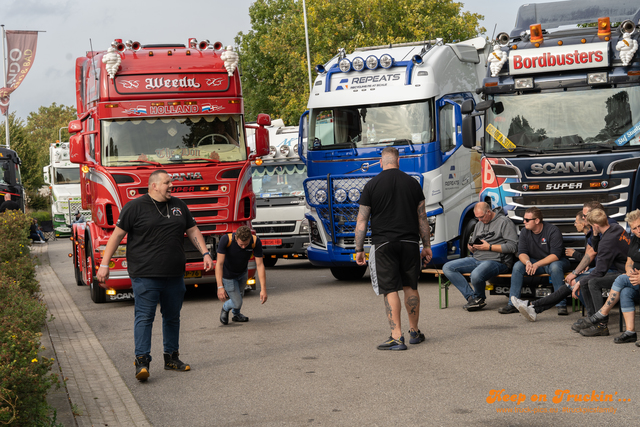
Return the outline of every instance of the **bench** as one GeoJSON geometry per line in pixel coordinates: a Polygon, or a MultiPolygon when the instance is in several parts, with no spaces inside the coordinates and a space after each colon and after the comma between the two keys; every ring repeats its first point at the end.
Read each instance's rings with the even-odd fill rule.
{"type": "MultiPolygon", "coordinates": [[[[448,289],[451,283],[444,275],[442,269],[428,268],[430,269],[423,269],[421,273],[428,274],[434,274],[438,278],[439,290],[439,309],[448,308],[448,289]],[[445,307],[442,306],[442,293],[443,289],[445,296],[445,307]]],[[[580,309],[578,301],[576,306],[576,300],[572,299],[572,311],[574,312],[580,309]]],[[[511,273],[507,273],[501,274],[493,277],[502,278],[511,278],[511,273]]],[[[548,277],[549,274],[544,273],[533,276],[529,277],[548,277]]],[[[470,277],[470,273],[462,273],[462,275],[466,277],[470,277]]],[[[569,273],[565,274],[565,278],[566,277],[569,273]]]]}

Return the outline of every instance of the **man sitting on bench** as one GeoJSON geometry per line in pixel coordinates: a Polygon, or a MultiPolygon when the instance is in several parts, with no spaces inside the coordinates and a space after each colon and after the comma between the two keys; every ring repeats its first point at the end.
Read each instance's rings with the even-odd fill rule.
{"type": "Polygon", "coordinates": [[[474,207],[474,215],[478,221],[468,244],[468,248],[473,255],[448,262],[443,266],[443,273],[448,279],[463,295],[468,302],[462,307],[468,311],[477,311],[485,307],[485,282],[497,275],[507,273],[513,264],[518,240],[516,226],[502,212],[502,208],[498,207],[493,212],[487,203],[479,202],[474,207]],[[470,277],[472,288],[462,273],[471,273],[470,277]]]}
{"type": "MultiPolygon", "coordinates": [[[[607,273],[616,270],[620,273],[624,273],[630,239],[625,230],[618,223],[610,225],[604,210],[596,209],[589,212],[586,219],[592,227],[594,234],[599,234],[598,255],[596,259],[596,266],[587,273],[581,274],[581,271],[574,271],[574,275],[568,275],[566,279],[568,283],[550,295],[535,301],[531,304],[515,297],[510,298],[512,303],[528,321],[536,321],[537,315],[550,308],[573,293],[576,298],[582,284],[588,286],[590,280],[602,278],[607,273]]],[[[589,257],[586,253],[578,269],[584,264],[589,265],[589,257]]]]}
{"type": "MultiPolygon", "coordinates": [[[[533,276],[544,273],[548,274],[554,290],[558,290],[564,283],[564,273],[570,269],[570,261],[563,256],[564,250],[562,233],[555,225],[543,221],[543,215],[540,209],[535,206],[526,210],[523,217],[524,227],[520,233],[518,245],[518,260],[513,267],[510,290],[510,297],[520,298],[521,291],[525,275],[533,276]]],[[[497,311],[502,314],[516,313],[519,311],[510,302],[497,311]]],[[[558,315],[568,315],[565,298],[557,304],[558,315]]]]}

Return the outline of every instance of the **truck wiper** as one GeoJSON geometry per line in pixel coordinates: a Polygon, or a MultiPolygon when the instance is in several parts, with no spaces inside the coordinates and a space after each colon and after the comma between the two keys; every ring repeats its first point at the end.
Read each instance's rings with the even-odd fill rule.
{"type": "Polygon", "coordinates": [[[220,161],[221,160],[217,160],[208,158],[190,158],[188,159],[181,159],[184,161],[198,160],[202,160],[213,163],[219,163],[220,161]]]}
{"type": "Polygon", "coordinates": [[[117,161],[119,162],[132,163],[143,163],[150,164],[156,166],[162,166],[162,164],[161,163],[145,160],[132,160],[128,161],[122,160],[117,161]]]}
{"type": "Polygon", "coordinates": [[[544,152],[543,150],[525,147],[516,147],[516,148],[508,152],[510,153],[521,152],[525,152],[537,154],[543,154],[544,152]]]}

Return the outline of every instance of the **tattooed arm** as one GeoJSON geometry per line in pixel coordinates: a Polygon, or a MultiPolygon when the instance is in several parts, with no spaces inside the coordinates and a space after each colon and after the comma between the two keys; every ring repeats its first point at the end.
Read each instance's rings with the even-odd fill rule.
{"type": "Polygon", "coordinates": [[[423,247],[421,257],[425,259],[427,263],[431,261],[432,255],[430,240],[430,227],[429,225],[425,207],[425,200],[423,200],[419,203],[418,208],[419,232],[423,247]]]}
{"type": "Polygon", "coordinates": [[[357,220],[355,231],[356,262],[359,265],[366,265],[365,257],[364,252],[364,242],[366,235],[369,220],[371,213],[371,207],[362,205],[360,205],[357,220]]]}

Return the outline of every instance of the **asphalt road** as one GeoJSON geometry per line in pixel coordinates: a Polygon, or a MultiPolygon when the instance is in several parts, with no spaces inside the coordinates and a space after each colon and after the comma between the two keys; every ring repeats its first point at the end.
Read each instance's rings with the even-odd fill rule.
{"type": "MultiPolygon", "coordinates": [[[[159,309],[153,335],[151,377],[145,384],[135,380],[133,361],[133,302],[92,303],[88,288],[75,286],[68,239],[49,243],[50,263],[154,426],[299,426],[306,425],[347,426],[398,425],[417,426],[537,426],[570,423],[585,426],[636,426],[640,405],[638,381],[640,349],[632,344],[614,345],[618,324],[617,309],[610,318],[611,337],[585,338],[569,330],[579,313],[560,318],[554,310],[539,315],[537,323],[529,323],[518,314],[500,315],[496,310],[507,302],[504,296],[491,296],[484,311],[469,313],[461,309],[464,299],[454,287],[450,291],[450,308],[439,310],[437,283],[431,279],[421,282],[421,328],[428,340],[401,352],[379,351],[375,347],[390,335],[382,298],[374,296],[367,273],[361,281],[337,282],[328,269],[316,268],[306,261],[281,261],[267,272],[269,301],[260,306],[257,292],[247,294],[242,312],[250,318],[249,323],[223,326],[218,321],[221,306],[213,289],[189,288],[182,312],[181,359],[193,366],[190,372],[163,371],[161,322],[159,309]],[[567,402],[567,394],[592,397],[612,395],[609,402],[567,402]],[[493,390],[504,390],[501,395],[521,402],[488,401],[493,390]],[[562,390],[562,402],[553,402],[557,390],[562,390]]],[[[403,328],[408,342],[408,321],[403,313],[403,328]]]]}

